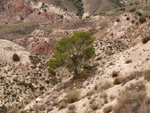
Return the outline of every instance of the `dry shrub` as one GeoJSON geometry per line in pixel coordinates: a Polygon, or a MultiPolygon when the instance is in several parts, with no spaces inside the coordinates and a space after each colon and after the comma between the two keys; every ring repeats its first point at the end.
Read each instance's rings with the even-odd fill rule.
{"type": "Polygon", "coordinates": [[[95,111],[95,110],[99,109],[100,105],[98,103],[94,102],[91,104],[90,103],[90,108],[95,111]]]}
{"type": "Polygon", "coordinates": [[[109,89],[112,85],[110,82],[107,81],[105,82],[100,86],[100,90],[105,90],[109,89]]]}
{"type": "Polygon", "coordinates": [[[150,70],[145,70],[144,72],[143,70],[144,79],[150,81],[150,70]]]}
{"type": "Polygon", "coordinates": [[[67,104],[64,102],[63,102],[59,104],[59,110],[63,109],[67,107],[67,104]]]}
{"type": "Polygon", "coordinates": [[[19,109],[17,107],[13,107],[11,108],[6,112],[9,113],[19,113],[19,109]]]}
{"type": "Polygon", "coordinates": [[[117,71],[113,71],[112,73],[112,77],[118,77],[118,72],[117,71]]]}
{"type": "Polygon", "coordinates": [[[103,111],[104,113],[108,113],[112,112],[112,106],[110,105],[106,107],[103,109],[103,111]]]}
{"type": "Polygon", "coordinates": [[[118,104],[113,110],[114,113],[148,113],[146,112],[150,110],[150,108],[147,107],[150,106],[150,103],[147,102],[148,97],[147,96],[146,92],[143,90],[138,92],[135,90],[125,90],[122,94],[118,99],[118,104]],[[142,106],[144,105],[145,107],[142,106]],[[143,111],[144,110],[146,111],[143,111]],[[141,111],[143,112],[140,112],[141,111]]]}
{"type": "Polygon", "coordinates": [[[128,76],[117,78],[115,79],[114,84],[114,85],[121,84],[119,83],[125,84],[130,81],[134,79],[136,79],[142,76],[142,72],[138,71],[133,71],[135,72],[131,72],[128,76]]]}
{"type": "Polygon", "coordinates": [[[78,101],[80,97],[80,92],[76,90],[71,91],[66,97],[66,101],[69,103],[72,103],[78,101]]]}
{"type": "Polygon", "coordinates": [[[108,88],[112,87],[112,84],[110,82],[106,81],[105,82],[101,83],[103,84],[95,85],[94,90],[95,88],[95,94],[97,91],[97,93],[102,91],[105,90],[110,89],[108,88]]]}

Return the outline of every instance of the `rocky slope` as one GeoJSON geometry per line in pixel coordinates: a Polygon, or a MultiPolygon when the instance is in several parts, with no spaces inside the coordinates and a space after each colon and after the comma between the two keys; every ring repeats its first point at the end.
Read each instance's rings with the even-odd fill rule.
{"type": "MultiPolygon", "coordinates": [[[[69,10],[69,5],[67,11],[64,10],[64,7],[56,6],[56,2],[59,0],[53,1],[42,0],[44,1],[36,1],[32,3],[30,1],[22,2],[5,2],[4,11],[0,13],[1,17],[0,36],[0,112],[5,113],[21,113],[19,112],[28,113],[35,113],[37,112],[44,113],[117,113],[116,110],[120,109],[118,103],[125,103],[125,96],[131,96],[130,93],[138,93],[139,95],[143,95],[142,91],[147,96],[143,96],[144,98],[148,99],[149,94],[146,94],[150,89],[149,81],[149,71],[150,63],[149,61],[150,41],[145,44],[141,43],[142,39],[150,36],[150,27],[149,29],[150,22],[149,18],[148,4],[144,4],[143,6],[135,4],[125,7],[125,10],[121,8],[110,10],[102,14],[96,14],[104,8],[104,9],[112,3],[101,0],[96,0],[92,3],[89,1],[83,1],[83,5],[85,8],[85,16],[92,15],[85,19],[79,19],[75,14],[76,12],[69,10]],[[59,69],[63,76],[50,76],[47,69],[48,67],[48,62],[52,54],[52,49],[62,37],[72,36],[75,31],[90,31],[96,38],[94,45],[96,52],[96,56],[93,60],[94,66],[87,77],[73,79],[71,74],[66,72],[64,69],[59,69]],[[21,60],[17,62],[12,59],[14,53],[17,53],[21,60]],[[76,98],[74,103],[67,102],[67,98],[76,98]],[[12,18],[17,18],[23,17],[25,18],[18,21],[12,18]],[[14,20],[16,21],[7,21],[10,19],[14,20]],[[97,4],[103,4],[102,7],[97,4]],[[129,92],[129,95],[123,92],[129,92]],[[121,96],[124,100],[120,100],[121,96]],[[132,10],[136,7],[135,11],[132,10]],[[138,12],[142,13],[141,16],[138,12]],[[89,10],[93,7],[93,10],[89,10]],[[34,22],[36,18],[37,22],[34,22]]],[[[147,111],[148,101],[144,108],[138,103],[134,103],[135,105],[139,105],[138,112],[143,109],[147,111]]],[[[72,4],[72,1],[68,2],[60,3],[72,4]]],[[[127,113],[124,111],[117,111],[120,113],[127,113]]],[[[133,1],[126,1],[128,4],[133,1]]],[[[130,113],[137,113],[135,110],[130,113]]],[[[140,101],[140,103],[145,102],[145,100],[140,101]]],[[[135,102],[137,96],[134,97],[135,102]]],[[[150,112],[142,112],[146,113],[150,112]]]]}

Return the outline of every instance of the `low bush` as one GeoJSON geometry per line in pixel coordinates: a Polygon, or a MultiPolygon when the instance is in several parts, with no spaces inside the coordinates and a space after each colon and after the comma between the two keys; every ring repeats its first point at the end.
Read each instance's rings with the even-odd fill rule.
{"type": "Polygon", "coordinates": [[[143,72],[144,78],[144,79],[150,81],[150,70],[146,70],[143,72]]]}
{"type": "Polygon", "coordinates": [[[116,78],[113,83],[115,84],[113,85],[117,85],[121,84],[121,79],[120,78],[116,78]]]}
{"type": "Polygon", "coordinates": [[[128,11],[132,13],[136,11],[136,8],[133,8],[128,11]]]}
{"type": "Polygon", "coordinates": [[[139,20],[140,23],[142,23],[146,22],[146,19],[144,17],[140,17],[139,20]]]}
{"type": "Polygon", "coordinates": [[[79,91],[75,90],[71,91],[66,97],[66,102],[71,103],[78,101],[80,97],[80,95],[79,91]]]}
{"type": "Polygon", "coordinates": [[[113,71],[112,73],[112,77],[117,77],[118,76],[118,72],[117,71],[113,71]]]}
{"type": "Polygon", "coordinates": [[[116,22],[120,22],[120,19],[116,19],[116,22]]]}
{"type": "Polygon", "coordinates": [[[90,16],[86,16],[86,18],[90,18],[90,16]]]}
{"type": "Polygon", "coordinates": [[[136,22],[134,21],[133,19],[131,22],[132,24],[136,22]]]}
{"type": "Polygon", "coordinates": [[[20,57],[15,53],[14,55],[13,53],[13,61],[20,61],[20,57]]]}
{"type": "Polygon", "coordinates": [[[144,44],[148,42],[150,40],[150,36],[146,36],[148,37],[144,37],[142,40],[143,45],[144,44]]]}
{"type": "Polygon", "coordinates": [[[130,20],[129,16],[128,18],[127,16],[126,20],[130,20]]]}
{"type": "Polygon", "coordinates": [[[146,111],[150,111],[150,103],[146,101],[148,100],[148,98],[146,93],[147,92],[143,91],[138,92],[134,90],[132,91],[125,90],[127,91],[124,91],[120,97],[119,99],[118,97],[118,105],[114,107],[113,112],[114,113],[150,113],[146,111]]]}
{"type": "Polygon", "coordinates": [[[142,13],[141,12],[137,12],[135,13],[139,16],[142,16],[142,13]]]}

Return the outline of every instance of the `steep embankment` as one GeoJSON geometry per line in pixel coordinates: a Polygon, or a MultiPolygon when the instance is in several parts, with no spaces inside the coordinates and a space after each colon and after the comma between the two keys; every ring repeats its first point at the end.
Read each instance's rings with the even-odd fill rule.
{"type": "MultiPolygon", "coordinates": [[[[68,91],[69,91],[69,87],[63,89],[59,88],[55,88],[51,91],[49,91],[48,95],[46,94],[38,98],[27,106],[26,109],[27,109],[31,108],[36,105],[38,110],[44,113],[48,112],[49,113],[68,113],[72,111],[76,112],[89,113],[93,112],[100,113],[104,113],[108,110],[112,111],[117,104],[118,99],[121,93],[125,90],[130,91],[131,89],[140,91],[145,87],[144,91],[148,92],[150,90],[150,86],[144,76],[140,71],[145,71],[143,70],[149,69],[150,65],[149,59],[150,53],[147,51],[150,51],[150,42],[146,43],[148,44],[144,44],[140,43],[126,51],[113,55],[108,58],[101,61],[97,71],[93,76],[89,78],[84,82],[80,84],[78,88],[77,87],[76,83],[74,81],[74,85],[71,85],[72,88],[77,90],[80,94],[80,100],[76,102],[72,103],[64,103],[63,99],[65,99],[68,91]],[[112,77],[112,72],[115,71],[118,73],[119,78],[124,78],[118,83],[114,82],[115,78],[112,77]]],[[[68,98],[79,98],[75,96],[79,96],[76,91],[76,94],[72,94],[72,95],[73,96],[68,98]]]]}

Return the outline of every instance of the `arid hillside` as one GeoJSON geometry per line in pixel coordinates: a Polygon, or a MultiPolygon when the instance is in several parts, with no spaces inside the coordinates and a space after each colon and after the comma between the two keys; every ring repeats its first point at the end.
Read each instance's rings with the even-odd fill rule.
{"type": "Polygon", "coordinates": [[[149,1],[143,1],[142,3],[138,0],[130,1],[132,0],[50,0],[20,0],[12,1],[0,1],[0,5],[1,9],[0,14],[0,113],[149,113],[150,99],[149,90],[150,92],[150,58],[149,60],[150,52],[150,6],[149,1]],[[91,46],[94,48],[95,53],[91,60],[87,61],[89,65],[85,65],[87,71],[86,75],[82,72],[80,76],[75,76],[72,72],[67,70],[67,65],[56,70],[58,74],[54,73],[50,73],[49,66],[50,68],[49,60],[55,57],[53,47],[58,46],[61,39],[71,37],[78,31],[87,32],[95,39],[91,46]]]}

